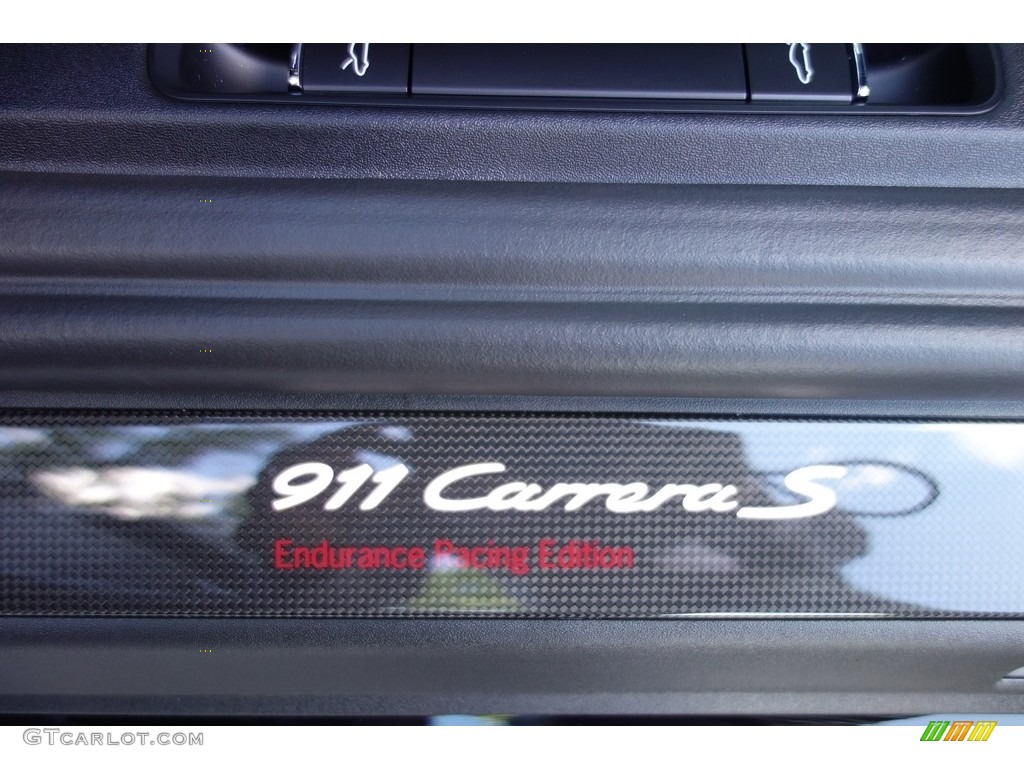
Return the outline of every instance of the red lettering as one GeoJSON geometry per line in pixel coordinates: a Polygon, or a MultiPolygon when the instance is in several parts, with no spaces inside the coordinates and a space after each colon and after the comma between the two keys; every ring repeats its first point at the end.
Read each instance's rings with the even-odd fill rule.
{"type": "Polygon", "coordinates": [[[427,559],[425,550],[421,547],[412,547],[409,551],[408,559],[409,567],[418,570],[424,567],[427,559]]]}
{"type": "Polygon", "coordinates": [[[274,543],[274,568],[280,570],[292,569],[294,566],[290,563],[285,562],[286,555],[285,548],[290,548],[293,542],[291,539],[277,539],[274,543]]]}
{"type": "Polygon", "coordinates": [[[632,569],[634,566],[634,553],[631,547],[627,546],[624,546],[619,549],[620,554],[621,566],[628,569],[632,569]]]}
{"type": "Polygon", "coordinates": [[[391,555],[392,567],[396,570],[404,570],[407,566],[407,551],[406,547],[401,546],[392,547],[391,555]]]}
{"type": "Polygon", "coordinates": [[[434,553],[435,557],[441,557],[453,555],[456,547],[452,541],[443,539],[437,539],[434,544],[434,553]]]}
{"type": "Polygon", "coordinates": [[[553,549],[557,543],[554,539],[543,539],[538,542],[539,552],[538,565],[541,570],[556,568],[556,565],[550,560],[552,559],[553,549]]]}
{"type": "Polygon", "coordinates": [[[310,550],[310,564],[313,568],[322,570],[328,567],[329,563],[328,549],[329,545],[326,539],[318,545],[310,550]]]}

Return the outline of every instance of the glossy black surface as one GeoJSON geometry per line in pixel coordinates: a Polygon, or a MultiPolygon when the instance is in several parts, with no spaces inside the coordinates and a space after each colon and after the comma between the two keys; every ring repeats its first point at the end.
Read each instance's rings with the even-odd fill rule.
{"type": "Polygon", "coordinates": [[[1015,506],[1022,490],[1024,427],[1015,424],[733,421],[601,417],[457,416],[228,417],[155,415],[78,418],[47,426],[52,417],[10,418],[0,432],[1,606],[7,615],[351,616],[438,615],[641,617],[741,615],[952,616],[1024,614],[1017,553],[1024,535],[1015,506]],[[446,471],[487,463],[504,465],[453,482],[442,492],[463,501],[490,498],[504,482],[538,483],[537,493],[561,483],[598,483],[599,491],[579,500],[571,493],[537,509],[500,507],[490,500],[455,511],[429,501],[428,485],[446,471]],[[669,483],[733,485],[738,503],[712,510],[697,496],[677,495],[647,509],[615,504],[620,485],[644,482],[648,495],[669,483]],[[808,501],[786,478],[792,471],[815,466],[843,467],[844,477],[820,481],[836,495],[824,508],[789,519],[781,511],[808,501]],[[399,466],[404,474],[383,498],[371,504],[379,473],[399,466]],[[367,467],[358,487],[341,497],[342,473],[367,467]],[[312,497],[298,496],[320,478],[309,471],[282,477],[299,465],[328,473],[312,497]],[[362,562],[365,549],[380,547],[388,553],[362,562]],[[424,552],[418,565],[409,558],[414,547],[424,552]]]}
{"type": "Polygon", "coordinates": [[[443,95],[639,99],[745,100],[747,95],[742,46],[738,44],[672,45],[589,45],[553,44],[515,45],[428,44],[415,46],[411,85],[412,95],[443,95]]]}

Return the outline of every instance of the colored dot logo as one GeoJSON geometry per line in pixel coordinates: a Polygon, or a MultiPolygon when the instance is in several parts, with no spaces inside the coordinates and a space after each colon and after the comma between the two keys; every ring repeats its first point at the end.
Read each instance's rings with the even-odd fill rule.
{"type": "Polygon", "coordinates": [[[212,353],[212,348],[201,348],[198,350],[202,353],[212,353]]]}
{"type": "Polygon", "coordinates": [[[205,204],[212,204],[214,199],[210,198],[201,198],[200,197],[199,202],[205,204]]]}

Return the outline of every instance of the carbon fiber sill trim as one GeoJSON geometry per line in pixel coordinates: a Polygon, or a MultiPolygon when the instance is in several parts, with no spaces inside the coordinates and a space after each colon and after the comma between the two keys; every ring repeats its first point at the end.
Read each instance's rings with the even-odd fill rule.
{"type": "Polygon", "coordinates": [[[480,414],[9,412],[0,416],[0,609],[3,615],[146,616],[676,618],[892,618],[1015,617],[1024,615],[1017,562],[1024,529],[1016,505],[1024,486],[1024,424],[987,422],[682,418],[654,416],[480,414]]]}

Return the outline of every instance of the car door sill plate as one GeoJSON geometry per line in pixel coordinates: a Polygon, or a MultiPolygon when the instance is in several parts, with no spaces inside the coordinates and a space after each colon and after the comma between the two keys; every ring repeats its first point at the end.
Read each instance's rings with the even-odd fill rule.
{"type": "Polygon", "coordinates": [[[813,419],[726,419],[643,416],[401,413],[35,412],[0,412],[0,615],[95,616],[269,617],[808,618],[1024,617],[1019,560],[1024,547],[1024,423],[813,419]]]}

